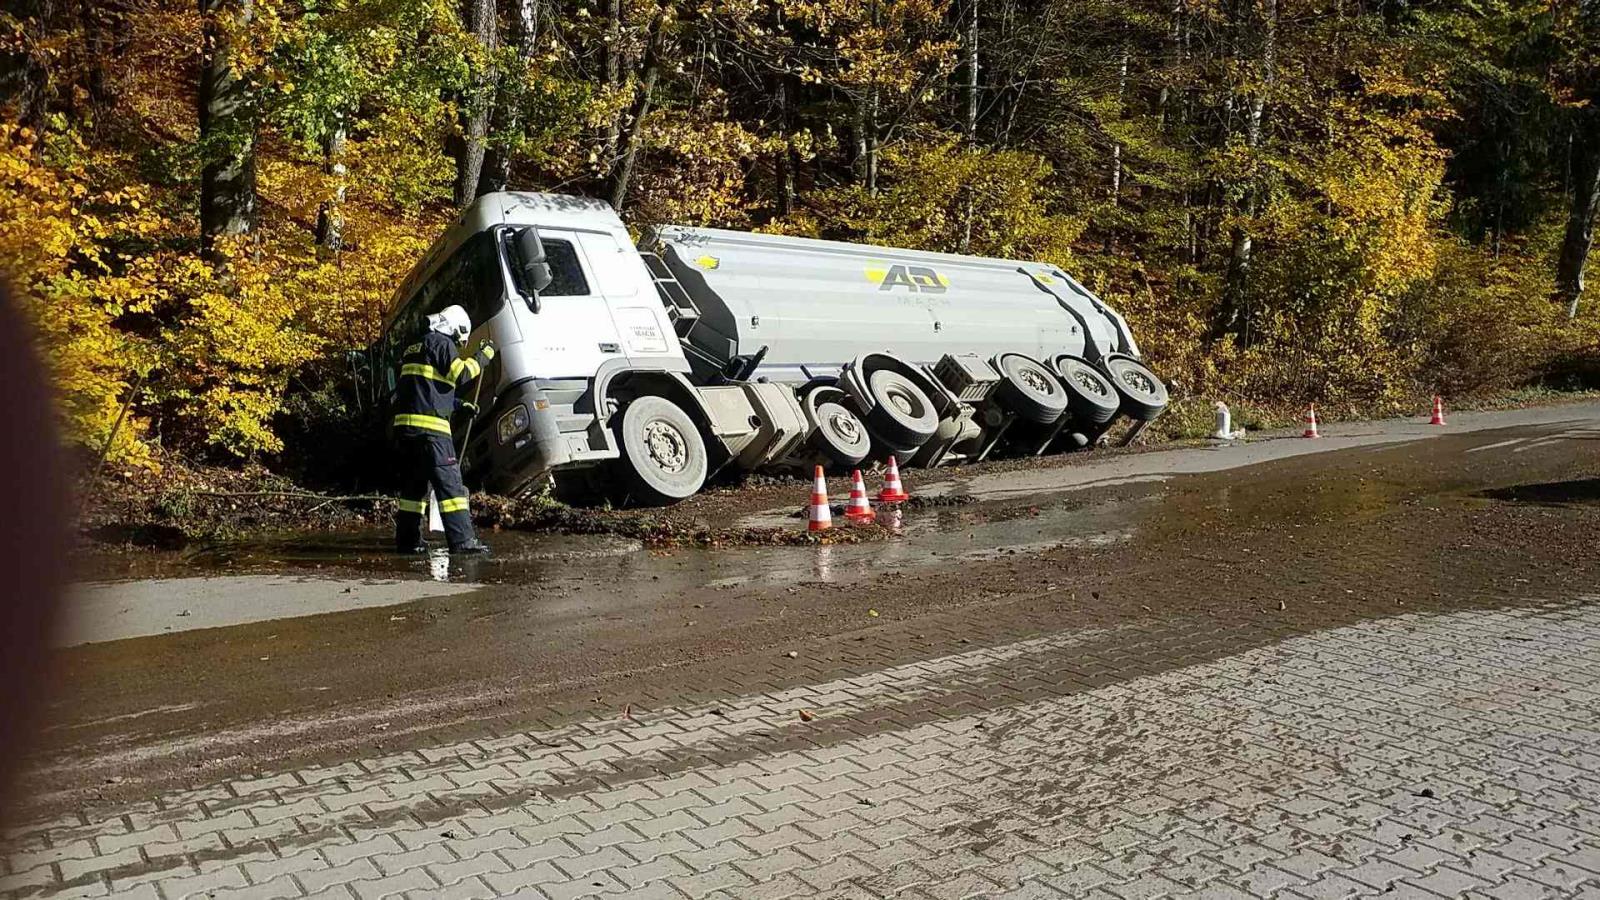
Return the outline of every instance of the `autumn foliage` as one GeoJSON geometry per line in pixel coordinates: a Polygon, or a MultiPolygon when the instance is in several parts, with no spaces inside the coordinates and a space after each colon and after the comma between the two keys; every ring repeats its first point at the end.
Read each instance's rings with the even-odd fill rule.
{"type": "Polygon", "coordinates": [[[1599,318],[1586,301],[1570,319],[1573,230],[1600,169],[1598,26],[1580,4],[1357,3],[1346,0],[559,0],[177,0],[82,0],[82,14],[28,1],[0,19],[0,267],[22,294],[57,386],[67,435],[98,451],[127,407],[110,451],[116,459],[155,467],[166,452],[239,460],[298,450],[306,415],[354,418],[348,355],[375,338],[391,291],[468,194],[503,187],[620,197],[630,223],[687,222],[1058,262],[1122,309],[1177,396],[1379,412],[1406,409],[1436,390],[1458,395],[1594,378],[1599,318]],[[205,172],[231,171],[250,187],[250,207],[228,210],[243,227],[202,234],[205,172]]]}

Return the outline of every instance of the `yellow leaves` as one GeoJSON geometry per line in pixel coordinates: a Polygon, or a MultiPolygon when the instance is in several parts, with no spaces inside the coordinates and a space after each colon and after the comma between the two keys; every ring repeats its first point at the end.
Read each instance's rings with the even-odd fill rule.
{"type": "Polygon", "coordinates": [[[641,208],[648,209],[655,220],[700,224],[733,225],[743,223],[749,203],[745,189],[745,163],[756,156],[777,153],[785,146],[777,136],[760,136],[733,122],[704,119],[674,112],[651,115],[646,127],[646,141],[653,158],[660,157],[673,160],[672,164],[654,166],[650,172],[641,173],[634,195],[641,208]]]}
{"type": "MultiPolygon", "coordinates": [[[[153,466],[152,449],[145,442],[158,415],[164,439],[190,447],[210,445],[244,457],[281,448],[274,426],[293,373],[332,350],[364,347],[376,334],[391,289],[445,223],[441,214],[397,214],[383,202],[348,205],[344,212],[347,250],[335,257],[319,253],[307,228],[330,185],[318,167],[263,156],[259,182],[267,206],[276,212],[252,238],[222,245],[225,264],[220,270],[198,256],[190,239],[192,222],[167,219],[149,184],[115,182],[122,161],[84,152],[72,133],[52,136],[81,156],[45,161],[18,128],[0,125],[0,270],[19,290],[52,379],[64,433],[70,441],[98,450],[141,373],[151,373],[110,451],[115,460],[153,466]]],[[[381,184],[384,166],[393,166],[397,178],[416,178],[416,167],[393,160],[406,151],[391,131],[392,144],[351,142],[351,161],[367,178],[364,185],[381,184]]]]}
{"type": "Polygon", "coordinates": [[[1052,171],[1048,163],[1031,153],[967,148],[955,135],[928,133],[911,142],[884,148],[882,186],[876,198],[855,187],[827,192],[813,198],[815,205],[871,243],[930,250],[959,251],[966,237],[969,209],[972,223],[969,253],[1070,265],[1073,244],[1087,223],[1053,208],[1054,193],[1048,186],[1052,171]]]}

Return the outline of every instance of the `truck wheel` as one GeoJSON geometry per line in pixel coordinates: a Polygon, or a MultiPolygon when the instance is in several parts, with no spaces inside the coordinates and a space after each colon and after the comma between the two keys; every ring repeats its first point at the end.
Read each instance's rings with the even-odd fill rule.
{"type": "Polygon", "coordinates": [[[1042,425],[1050,425],[1058,421],[1067,409],[1068,399],[1059,379],[1041,364],[1024,355],[1013,353],[999,355],[996,364],[1002,378],[995,395],[1001,405],[1028,421],[1042,425]]]}
{"type": "Polygon", "coordinates": [[[1121,410],[1136,421],[1151,421],[1158,417],[1168,403],[1168,393],[1164,384],[1154,372],[1133,357],[1120,354],[1114,354],[1106,358],[1104,365],[1112,383],[1122,398],[1121,410]]]}
{"type": "Polygon", "coordinates": [[[1055,358],[1054,363],[1068,397],[1068,409],[1078,422],[1096,425],[1106,423],[1115,417],[1121,406],[1121,397],[1108,378],[1084,359],[1067,354],[1061,354],[1055,358]]]}
{"type": "Polygon", "coordinates": [[[867,385],[875,404],[866,417],[867,425],[875,436],[895,450],[914,450],[920,447],[934,435],[938,427],[938,418],[931,401],[921,389],[906,377],[890,369],[878,369],[869,376],[867,385]]]}
{"type": "Polygon", "coordinates": [[[850,467],[858,465],[870,452],[870,436],[859,418],[843,404],[844,394],[836,389],[822,388],[824,394],[816,398],[814,409],[816,427],[811,436],[812,445],[837,467],[850,467]]]}
{"type": "Polygon", "coordinates": [[[667,505],[690,497],[702,487],[707,473],[707,454],[703,439],[696,425],[682,409],[662,397],[646,396],[632,400],[624,410],[618,433],[623,459],[629,471],[633,498],[643,505],[667,505]]]}

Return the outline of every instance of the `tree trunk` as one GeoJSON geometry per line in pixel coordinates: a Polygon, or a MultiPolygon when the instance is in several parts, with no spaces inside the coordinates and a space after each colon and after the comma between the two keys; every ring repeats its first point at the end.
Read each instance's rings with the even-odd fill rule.
{"type": "Polygon", "coordinates": [[[55,0],[13,0],[11,13],[20,23],[20,39],[0,42],[0,106],[15,115],[18,124],[37,132],[44,123],[53,89],[44,51],[38,49],[48,41],[58,10],[55,0]]]}
{"type": "MultiPolygon", "coordinates": [[[[1124,147],[1122,141],[1114,141],[1112,147],[1109,177],[1109,198],[1112,209],[1117,209],[1120,205],[1120,198],[1123,179],[1123,153],[1124,147]]],[[[1115,115],[1118,120],[1123,119],[1123,110],[1125,105],[1131,53],[1128,44],[1124,39],[1119,55],[1115,115]]],[[[1107,227],[1103,241],[1103,252],[1109,254],[1115,251],[1115,225],[1107,227]]]]}
{"type": "Polygon", "coordinates": [[[968,0],[969,13],[966,21],[965,48],[965,67],[966,71],[964,133],[969,144],[975,142],[979,108],[979,77],[980,73],[979,52],[979,0],[968,0]]]}
{"type": "Polygon", "coordinates": [[[342,234],[344,225],[343,210],[347,188],[346,178],[348,170],[343,160],[346,138],[345,117],[340,113],[323,140],[324,170],[334,184],[332,196],[320,203],[316,228],[316,243],[327,250],[337,252],[343,248],[342,234]]]}
{"type": "MultiPolygon", "coordinates": [[[[1166,50],[1168,54],[1169,66],[1182,67],[1185,61],[1182,54],[1182,44],[1184,0],[1174,0],[1169,10],[1170,22],[1168,29],[1166,50]]],[[[1156,103],[1157,113],[1161,128],[1164,132],[1171,123],[1169,108],[1172,92],[1171,74],[1164,76],[1156,103]]]]}
{"type": "Polygon", "coordinates": [[[869,151],[868,128],[868,116],[869,94],[863,94],[853,108],[851,165],[858,183],[865,185],[868,180],[868,155],[869,151]]]}
{"type": "Polygon", "coordinates": [[[122,0],[81,0],[80,15],[83,31],[83,42],[88,67],[86,88],[89,100],[97,113],[111,105],[115,98],[109,68],[112,62],[120,59],[131,43],[131,37],[125,20],[127,11],[122,0]]]}
{"type": "MultiPolygon", "coordinates": [[[[621,0],[607,0],[607,18],[606,41],[603,55],[605,85],[615,87],[621,84],[624,67],[623,52],[621,44],[623,29],[623,8],[621,0]]],[[[603,146],[603,156],[611,161],[613,168],[616,163],[614,156],[621,137],[623,122],[621,116],[613,116],[608,124],[603,146]]]]}
{"type": "MultiPolygon", "coordinates": [[[[978,46],[979,36],[979,0],[968,0],[968,13],[964,40],[966,79],[964,88],[965,98],[964,134],[968,148],[975,147],[979,105],[979,79],[980,71],[978,46]]],[[[959,247],[961,253],[970,252],[975,218],[975,200],[970,183],[964,191],[962,231],[959,247]]]]}
{"type": "Polygon", "coordinates": [[[604,58],[605,78],[608,85],[616,85],[621,82],[623,69],[622,58],[622,0],[607,0],[607,25],[604,58]]]}
{"type": "MultiPolygon", "coordinates": [[[[1111,203],[1114,208],[1119,205],[1123,174],[1123,144],[1119,141],[1113,142],[1109,182],[1111,203]]],[[[1119,55],[1116,100],[1116,115],[1119,120],[1123,117],[1123,108],[1125,104],[1130,62],[1130,49],[1125,41],[1119,55]]]]}
{"type": "Polygon", "coordinates": [[[880,141],[878,130],[879,92],[875,85],[870,92],[866,118],[866,185],[869,195],[876,197],[878,191],[877,178],[878,174],[880,141]]]}
{"type": "MultiPolygon", "coordinates": [[[[506,18],[509,25],[508,41],[517,58],[519,66],[518,75],[524,77],[532,67],[537,50],[539,8],[536,0],[509,0],[506,18]]],[[[487,147],[478,188],[479,195],[508,189],[511,185],[511,155],[507,147],[497,144],[487,147]]],[[[494,119],[497,133],[517,135],[523,128],[522,91],[507,92],[502,84],[496,92],[494,119]]]]}
{"type": "Polygon", "coordinates": [[[256,204],[254,144],[256,130],[255,111],[247,82],[232,64],[228,27],[247,27],[253,15],[253,0],[200,0],[199,8],[204,18],[204,48],[198,95],[198,109],[201,154],[204,162],[201,174],[200,211],[202,248],[210,254],[219,238],[250,233],[255,225],[256,204]]]}
{"type": "MultiPolygon", "coordinates": [[[[1230,229],[1230,251],[1222,308],[1214,329],[1215,338],[1227,333],[1243,334],[1248,327],[1248,316],[1245,311],[1249,272],[1253,259],[1253,237],[1243,225],[1237,224],[1230,229]]],[[[1245,105],[1244,132],[1246,146],[1253,151],[1261,147],[1266,109],[1266,94],[1274,83],[1278,5],[1277,0],[1261,0],[1263,10],[1259,30],[1258,64],[1261,75],[1261,86],[1249,98],[1245,105]]],[[[1258,213],[1261,186],[1253,175],[1234,211],[1238,217],[1251,217],[1258,213]]]]}
{"type": "Polygon", "coordinates": [[[495,74],[492,70],[492,55],[497,45],[497,17],[493,0],[462,0],[461,13],[463,27],[476,41],[481,49],[481,63],[474,66],[473,84],[469,95],[458,98],[460,136],[454,141],[453,154],[456,164],[454,200],[457,207],[464,209],[477,197],[486,150],[486,142],[493,106],[495,74]]]}
{"type": "Polygon", "coordinates": [[[607,196],[614,209],[621,211],[630,185],[643,136],[644,121],[651,108],[654,92],[660,73],[660,59],[665,30],[665,9],[657,12],[650,25],[640,80],[621,140],[621,148],[607,186],[607,196]]]}
{"type": "Polygon", "coordinates": [[[1579,125],[1573,140],[1573,188],[1568,219],[1557,268],[1558,295],[1567,305],[1569,318],[1576,318],[1585,285],[1586,262],[1594,244],[1597,217],[1600,213],[1600,112],[1590,108],[1579,111],[1579,125]]]}
{"type": "Polygon", "coordinates": [[[796,170],[798,166],[799,156],[794,137],[794,102],[793,93],[796,88],[790,85],[788,73],[780,72],[774,78],[777,104],[779,109],[779,127],[785,144],[777,165],[777,212],[779,216],[788,216],[793,213],[796,188],[796,170]]]}

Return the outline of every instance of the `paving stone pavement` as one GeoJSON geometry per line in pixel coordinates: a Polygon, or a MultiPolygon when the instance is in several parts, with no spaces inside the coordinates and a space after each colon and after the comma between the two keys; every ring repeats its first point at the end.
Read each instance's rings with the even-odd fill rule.
{"type": "Polygon", "coordinates": [[[210,786],[115,809],[95,809],[10,829],[0,854],[0,894],[16,897],[225,897],[532,896],[939,898],[1468,896],[1505,898],[1600,895],[1600,604],[1375,619],[1155,675],[1095,686],[1077,676],[1084,645],[1108,632],[1069,632],[704,707],[657,710],[210,786]]]}

